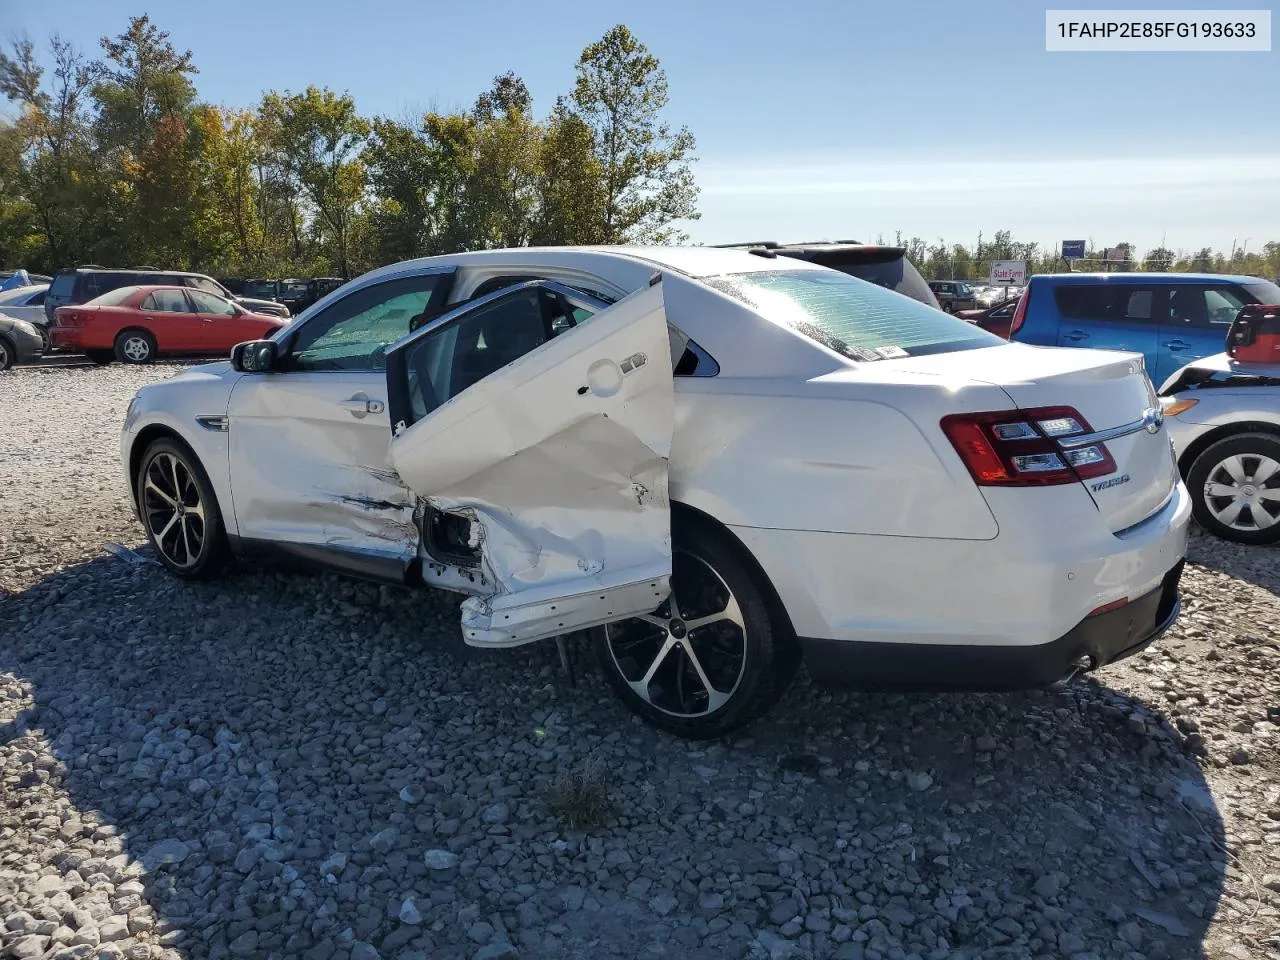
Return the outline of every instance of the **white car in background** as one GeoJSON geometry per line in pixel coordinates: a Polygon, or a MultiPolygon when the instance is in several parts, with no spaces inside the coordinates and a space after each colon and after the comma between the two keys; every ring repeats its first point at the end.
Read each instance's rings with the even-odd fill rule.
{"type": "Polygon", "coordinates": [[[803,657],[817,680],[847,685],[1001,689],[1049,684],[1140,650],[1174,622],[1190,506],[1140,357],[1108,351],[1044,349],[1006,342],[902,295],[810,263],[713,248],[547,248],[486,251],[417,260],[376,269],[321,300],[268,340],[238,345],[231,358],[143,388],[130,405],[122,437],[122,462],[140,517],[162,563],[184,578],[211,575],[230,554],[263,550],[308,558],[368,578],[461,591],[461,633],[469,645],[503,648],[589,629],[609,683],[645,720],[688,737],[717,736],[762,714],[779,698],[803,657]]]}
{"type": "Polygon", "coordinates": [[[48,330],[49,322],[44,309],[44,299],[50,284],[42,283],[29,285],[5,291],[0,291],[0,315],[24,321],[37,329],[46,348],[48,347],[48,330]]]}
{"type": "Polygon", "coordinates": [[[1196,519],[1209,531],[1225,539],[1248,544],[1268,544],[1280,541],[1280,365],[1240,362],[1223,353],[1196,360],[1177,371],[1161,386],[1168,424],[1193,503],[1196,519]]]}

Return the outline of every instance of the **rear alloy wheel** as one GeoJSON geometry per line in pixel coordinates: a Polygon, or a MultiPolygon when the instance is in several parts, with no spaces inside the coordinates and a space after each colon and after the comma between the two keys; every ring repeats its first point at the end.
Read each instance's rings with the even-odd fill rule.
{"type": "Polygon", "coordinates": [[[155,359],[156,351],[156,342],[150,333],[144,330],[126,330],[117,337],[115,345],[115,355],[118,360],[125,363],[140,364],[150,363],[155,359]]]}
{"type": "Polygon", "coordinates": [[[1280,540],[1280,438],[1268,434],[1253,433],[1228,437],[1215,443],[1197,457],[1188,475],[1187,484],[1192,496],[1196,519],[1209,531],[1224,539],[1247,544],[1269,544],[1280,540]]]}
{"type": "Polygon", "coordinates": [[[954,312],[954,306],[952,302],[948,302],[943,304],[943,308],[944,312],[950,314],[954,312]]]}
{"type": "Polygon", "coordinates": [[[670,598],[649,615],[609,624],[593,631],[600,663],[610,684],[629,707],[649,723],[685,738],[702,739],[724,735],[765,713],[785,691],[799,664],[793,653],[794,640],[775,627],[755,578],[738,557],[738,550],[723,537],[700,527],[674,539],[670,598]]]}
{"type": "Polygon", "coordinates": [[[16,361],[16,349],[12,343],[4,336],[0,336],[0,371],[9,369],[16,361]]]}
{"type": "Polygon", "coordinates": [[[206,474],[189,450],[171,440],[161,439],[152,443],[145,453],[136,481],[136,494],[140,514],[150,540],[164,566],[181,577],[193,579],[205,578],[218,573],[226,557],[227,548],[221,514],[206,474]]]}

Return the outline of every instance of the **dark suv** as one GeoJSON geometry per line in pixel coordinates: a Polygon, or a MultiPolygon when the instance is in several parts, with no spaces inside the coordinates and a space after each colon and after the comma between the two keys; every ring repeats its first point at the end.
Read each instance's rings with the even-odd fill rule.
{"type": "Polygon", "coordinates": [[[201,274],[182,271],[164,271],[145,269],[111,269],[95,267],[80,267],[59,271],[55,276],[46,295],[44,306],[46,315],[52,323],[56,308],[65,306],[83,304],[120,287],[139,285],[171,285],[184,286],[204,291],[239,303],[251,311],[286,318],[290,316],[288,308],[276,301],[236,296],[212,278],[201,274]]]}
{"type": "Polygon", "coordinates": [[[979,304],[971,286],[966,281],[951,281],[930,281],[929,286],[945,312],[952,313],[961,310],[975,309],[979,304]]]}
{"type": "Polygon", "coordinates": [[[842,272],[892,290],[935,308],[939,308],[939,304],[929,286],[906,256],[905,247],[862,244],[856,241],[843,241],[782,244],[770,241],[754,243],[723,244],[718,246],[743,249],[761,256],[782,256],[810,261],[842,272]]]}

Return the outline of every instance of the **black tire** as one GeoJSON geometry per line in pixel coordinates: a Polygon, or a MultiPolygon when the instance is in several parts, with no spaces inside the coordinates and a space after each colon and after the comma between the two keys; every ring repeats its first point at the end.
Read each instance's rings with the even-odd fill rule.
{"type": "Polygon", "coordinates": [[[123,363],[140,364],[148,364],[154,362],[156,355],[156,342],[154,336],[146,330],[134,328],[123,331],[117,336],[115,343],[115,358],[123,363]]]}
{"type": "Polygon", "coordinates": [[[143,526],[159,560],[170,571],[185,579],[207,579],[218,576],[230,555],[219,506],[207,475],[198,459],[187,445],[171,438],[163,438],[151,443],[142,456],[133,484],[143,526]],[[182,500],[183,508],[180,512],[173,509],[176,499],[182,500]],[[176,527],[169,527],[175,511],[178,515],[176,527]],[[198,536],[198,547],[190,546],[198,536]],[[197,506],[201,509],[198,518],[195,510],[197,506]],[[148,480],[154,485],[150,490],[148,480]]]}
{"type": "Polygon", "coordinates": [[[954,312],[954,306],[952,302],[948,302],[943,304],[943,311],[950,314],[954,312]]]}
{"type": "Polygon", "coordinates": [[[86,358],[97,366],[105,366],[114,362],[115,356],[114,352],[109,350],[86,350],[85,353],[86,358]]]}
{"type": "Polygon", "coordinates": [[[673,589],[679,613],[694,619],[725,610],[723,587],[737,603],[743,628],[728,620],[691,630],[668,650],[646,688],[648,699],[635,692],[628,679],[640,683],[659,650],[682,628],[673,624],[666,601],[654,614],[670,622],[665,628],[636,618],[592,630],[593,642],[605,677],[622,701],[646,722],[686,739],[707,739],[723,736],[763,715],[777,702],[794,678],[800,660],[798,646],[788,627],[772,618],[769,605],[770,587],[753,571],[740,546],[706,523],[678,522],[673,529],[673,589]],[[710,710],[711,698],[687,654],[685,643],[692,647],[703,673],[725,702],[710,710]]]}
{"type": "Polygon", "coordinates": [[[17,355],[16,347],[9,338],[0,334],[0,371],[6,370],[12,367],[16,361],[17,355]]]}
{"type": "Polygon", "coordinates": [[[1254,511],[1259,509],[1267,518],[1280,517],[1280,500],[1263,500],[1256,497],[1259,491],[1268,491],[1280,498],[1280,471],[1256,485],[1247,482],[1258,468],[1262,457],[1280,463],[1280,437],[1265,433],[1245,433],[1227,437],[1212,444],[1197,456],[1187,476],[1187,485],[1192,497],[1194,516],[1203,527],[1220,538],[1244,544],[1260,545],[1280,542],[1280,518],[1260,528],[1256,526],[1254,511]],[[1244,524],[1254,524],[1253,528],[1229,525],[1217,515],[1232,503],[1230,497],[1214,497],[1209,495],[1209,484],[1219,490],[1233,484],[1238,485],[1249,503],[1238,513],[1244,524]],[[1224,465],[1233,457],[1243,458],[1238,463],[1243,464],[1246,482],[1237,484],[1224,465]]]}

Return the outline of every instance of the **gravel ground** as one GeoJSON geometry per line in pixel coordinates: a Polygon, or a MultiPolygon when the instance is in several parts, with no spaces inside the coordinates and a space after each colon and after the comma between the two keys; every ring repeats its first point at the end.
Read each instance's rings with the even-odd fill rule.
{"type": "Polygon", "coordinates": [[[592,671],[571,690],[545,645],[500,653],[468,651],[459,639],[455,599],[379,588],[324,575],[245,565],[217,585],[190,585],[103,551],[109,541],[142,546],[117,467],[117,430],[132,390],[177,368],[17,369],[0,380],[0,947],[7,957],[297,957],[314,958],[753,957],[926,958],[959,957],[1236,958],[1280,956],[1280,765],[1278,761],[1280,568],[1276,553],[1195,537],[1185,581],[1186,612],[1175,632],[1143,656],[1060,690],[1005,696],[831,696],[801,680],[770,717],[730,741],[695,745],[662,736],[629,717],[592,671]]]}

